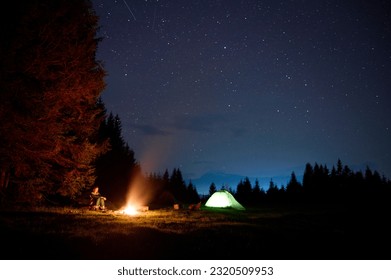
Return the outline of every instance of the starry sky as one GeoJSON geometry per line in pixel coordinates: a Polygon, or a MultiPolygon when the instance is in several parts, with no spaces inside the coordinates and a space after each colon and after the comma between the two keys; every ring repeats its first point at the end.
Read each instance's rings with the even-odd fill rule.
{"type": "Polygon", "coordinates": [[[102,96],[108,112],[120,115],[124,139],[133,151],[144,172],[162,173],[167,169],[180,168],[185,180],[194,180],[210,172],[256,177],[290,176],[292,171],[302,176],[306,162],[324,164],[331,169],[339,159],[354,170],[363,170],[367,165],[389,178],[391,174],[391,6],[388,1],[324,1],[310,0],[270,1],[240,0],[92,0],[93,6],[100,19],[99,34],[103,39],[98,48],[97,59],[101,61],[107,73],[105,80],[107,84],[102,96]]]}

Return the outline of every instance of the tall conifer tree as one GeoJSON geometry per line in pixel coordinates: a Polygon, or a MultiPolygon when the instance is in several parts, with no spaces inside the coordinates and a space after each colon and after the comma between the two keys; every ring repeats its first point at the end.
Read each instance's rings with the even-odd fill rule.
{"type": "Polygon", "coordinates": [[[44,195],[57,194],[68,197],[72,197],[80,193],[82,189],[93,184],[95,177],[92,163],[99,154],[105,151],[104,145],[97,144],[97,132],[102,116],[98,101],[100,94],[104,88],[104,71],[95,56],[99,40],[96,36],[98,18],[95,14],[89,1],[77,0],[21,0],[8,3],[7,10],[8,16],[1,19],[2,34],[6,40],[2,40],[0,47],[0,116],[2,120],[0,127],[0,164],[1,174],[7,174],[9,184],[5,184],[3,179],[0,188],[11,186],[21,194],[19,198],[40,201],[44,195]]]}

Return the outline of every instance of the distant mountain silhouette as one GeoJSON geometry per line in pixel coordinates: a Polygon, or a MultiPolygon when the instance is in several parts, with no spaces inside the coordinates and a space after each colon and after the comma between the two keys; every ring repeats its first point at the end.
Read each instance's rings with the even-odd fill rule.
{"type": "MultiPolygon", "coordinates": [[[[194,179],[191,179],[191,181],[195,186],[199,194],[208,194],[211,183],[215,184],[217,189],[221,189],[224,185],[225,189],[230,188],[235,191],[239,182],[247,177],[248,177],[253,187],[254,187],[256,179],[258,179],[261,189],[262,187],[265,191],[269,189],[269,184],[271,180],[279,187],[283,185],[286,186],[290,179],[291,174],[269,177],[254,177],[243,175],[236,174],[232,174],[216,171],[218,172],[209,172],[204,174],[198,178],[194,179]]],[[[302,174],[297,174],[297,179],[301,182],[302,180],[302,174]]]]}
{"type": "MultiPolygon", "coordinates": [[[[261,188],[267,191],[269,187],[270,180],[272,180],[277,187],[286,186],[291,178],[292,171],[294,171],[297,179],[301,184],[302,182],[304,171],[304,165],[302,166],[298,166],[292,167],[291,171],[286,170],[286,172],[280,171],[280,175],[273,176],[269,177],[262,177],[250,176],[238,174],[226,173],[218,171],[212,171],[208,172],[197,178],[190,179],[195,186],[199,194],[205,194],[205,195],[209,193],[209,188],[212,182],[214,183],[217,189],[221,189],[223,185],[226,188],[230,188],[235,191],[239,182],[247,177],[248,177],[253,187],[254,187],[256,178],[258,180],[261,188]]],[[[368,165],[372,170],[377,170],[377,165],[373,162],[366,161],[361,163],[349,165],[350,169],[354,171],[360,171],[360,169],[363,173],[368,165]]],[[[332,167],[336,165],[334,164],[327,164],[327,168],[331,171],[332,167]]],[[[311,162],[312,165],[316,162],[311,162]]],[[[322,161],[317,163],[322,164],[322,161]]],[[[381,170],[379,170],[381,175],[381,170]]]]}

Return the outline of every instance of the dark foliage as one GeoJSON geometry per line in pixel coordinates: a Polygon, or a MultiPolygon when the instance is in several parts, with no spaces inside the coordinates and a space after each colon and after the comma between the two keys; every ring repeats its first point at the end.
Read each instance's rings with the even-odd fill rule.
{"type": "Polygon", "coordinates": [[[147,178],[146,182],[149,186],[149,190],[154,194],[151,197],[150,202],[153,208],[159,208],[172,207],[174,203],[184,207],[188,204],[196,203],[200,201],[200,197],[195,187],[191,181],[187,185],[183,178],[182,173],[179,168],[174,168],[170,176],[167,169],[162,176],[158,174],[150,174],[147,178]]]}
{"type": "Polygon", "coordinates": [[[286,187],[279,188],[271,180],[268,190],[264,193],[257,182],[253,188],[251,182],[247,179],[239,182],[235,195],[238,201],[248,206],[260,206],[266,203],[307,204],[340,204],[353,206],[364,205],[387,204],[391,196],[391,184],[390,180],[381,175],[376,171],[372,171],[368,166],[364,173],[361,171],[353,172],[347,165],[343,165],[339,158],[337,162],[337,167],[332,167],[331,171],[324,165],[320,165],[316,162],[313,167],[310,163],[306,164],[303,176],[303,183],[299,182],[294,172],[291,173],[291,178],[286,187]]]}
{"type": "Polygon", "coordinates": [[[100,187],[101,191],[109,198],[112,203],[118,207],[123,206],[126,201],[127,195],[135,178],[140,175],[140,166],[136,161],[134,152],[123,139],[122,134],[122,128],[120,119],[118,115],[114,116],[111,112],[106,119],[101,124],[99,131],[100,142],[101,141],[109,140],[109,151],[99,157],[96,161],[96,175],[97,173],[96,185],[100,187]]]}
{"type": "Polygon", "coordinates": [[[104,87],[104,71],[95,59],[96,48],[99,40],[96,36],[98,17],[94,14],[89,1],[69,0],[22,0],[7,3],[7,15],[0,18],[0,26],[4,40],[0,43],[0,117],[2,121],[0,127],[0,190],[3,196],[7,195],[7,201],[25,201],[29,203],[37,203],[43,201],[48,197],[65,197],[71,199],[81,193],[83,189],[93,184],[95,178],[93,162],[98,155],[105,151],[105,144],[97,142],[97,129],[101,120],[101,111],[97,103],[100,94],[104,87]]]}
{"type": "Polygon", "coordinates": [[[243,180],[245,181],[241,180],[237,186],[236,194],[236,198],[240,201],[247,201],[247,202],[251,201],[252,197],[252,186],[250,181],[248,177],[247,177],[243,180]]]}
{"type": "Polygon", "coordinates": [[[212,182],[209,188],[209,194],[210,196],[214,194],[213,193],[217,191],[217,190],[216,186],[214,182],[212,182]]]}

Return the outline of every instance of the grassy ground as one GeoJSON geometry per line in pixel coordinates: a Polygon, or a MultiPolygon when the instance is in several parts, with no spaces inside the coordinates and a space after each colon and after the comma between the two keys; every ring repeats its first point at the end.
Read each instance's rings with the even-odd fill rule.
{"type": "Polygon", "coordinates": [[[388,228],[389,215],[387,211],[376,209],[355,210],[329,206],[303,207],[284,207],[249,209],[241,211],[223,209],[219,210],[203,207],[198,211],[165,209],[142,212],[135,216],[130,216],[110,211],[105,213],[73,208],[38,209],[31,211],[0,211],[1,239],[6,246],[0,253],[0,259],[171,259],[339,259],[391,259],[391,232],[388,228]]]}

